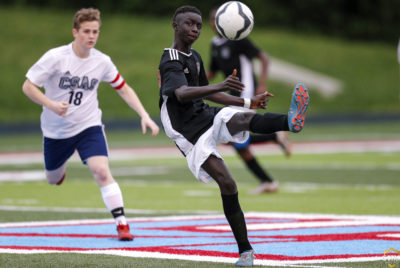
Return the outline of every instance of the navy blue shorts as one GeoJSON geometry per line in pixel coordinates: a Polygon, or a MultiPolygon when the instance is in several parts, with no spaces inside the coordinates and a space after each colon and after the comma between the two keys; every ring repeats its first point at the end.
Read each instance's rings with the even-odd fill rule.
{"type": "Polygon", "coordinates": [[[90,127],[73,137],[65,139],[53,139],[44,137],[44,157],[46,170],[53,170],[58,168],[61,166],[71,157],[75,150],[77,150],[82,161],[85,165],[87,159],[92,156],[108,156],[108,150],[104,132],[102,126],[93,126],[95,127],[90,127]]]}

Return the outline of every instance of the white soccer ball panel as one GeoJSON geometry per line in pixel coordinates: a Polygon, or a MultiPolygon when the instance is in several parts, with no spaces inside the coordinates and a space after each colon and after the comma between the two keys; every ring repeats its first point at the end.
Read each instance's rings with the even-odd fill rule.
{"type": "Polygon", "coordinates": [[[231,1],[224,4],[217,10],[215,22],[217,27],[218,32],[225,37],[231,40],[239,40],[244,38],[252,31],[254,23],[253,15],[250,9],[244,4],[240,2],[236,1],[231,1]]]}

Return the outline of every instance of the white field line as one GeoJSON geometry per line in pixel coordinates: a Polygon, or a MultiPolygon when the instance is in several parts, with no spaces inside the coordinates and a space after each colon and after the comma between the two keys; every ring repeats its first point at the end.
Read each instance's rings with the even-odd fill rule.
{"type": "MultiPolygon", "coordinates": [[[[342,141],[320,142],[300,142],[292,143],[293,154],[314,154],[378,152],[388,153],[400,151],[400,140],[368,140],[366,141],[342,141]]],[[[110,160],[121,160],[159,158],[182,158],[180,152],[174,147],[140,147],[138,148],[110,149],[110,160]]],[[[382,169],[395,170],[400,170],[400,164],[392,163],[386,165],[370,164],[372,163],[347,165],[342,163],[322,164],[315,163],[311,164],[292,165],[291,168],[302,169],[318,169],[331,170],[344,169],[349,170],[353,169],[362,170],[382,169]]],[[[0,165],[22,165],[36,163],[43,163],[43,156],[42,152],[18,152],[14,153],[0,153],[0,165]]],[[[12,171],[0,171],[0,182],[7,181],[37,181],[44,180],[45,175],[43,170],[16,170],[12,171]]],[[[129,176],[142,175],[163,174],[168,173],[169,166],[149,167],[138,167],[126,167],[112,168],[112,171],[115,176],[129,176]]],[[[272,143],[252,145],[252,150],[258,155],[271,155],[282,154],[280,147],[272,143]]],[[[234,156],[236,153],[231,146],[219,145],[219,150],[223,156],[234,156]]],[[[76,152],[72,157],[70,161],[79,162],[80,160],[76,152]]]]}
{"type": "MultiPolygon", "coordinates": [[[[323,97],[328,98],[333,97],[342,91],[343,83],[339,80],[321,73],[296,65],[280,60],[276,58],[270,57],[269,76],[270,79],[280,81],[291,85],[290,91],[299,81],[303,83],[312,91],[314,90],[319,92],[323,97]]],[[[259,61],[254,61],[254,65],[256,73],[260,73],[261,65],[259,61]]]]}
{"type": "MultiPolygon", "coordinates": [[[[18,211],[23,212],[21,211],[38,212],[47,212],[45,211],[54,212],[58,212],[63,213],[61,212],[74,213],[97,213],[104,214],[110,212],[105,208],[85,208],[79,207],[81,208],[61,207],[47,207],[25,206],[0,205],[0,211],[18,211]]],[[[168,214],[186,215],[189,213],[194,213],[193,211],[179,210],[154,210],[134,209],[124,208],[124,212],[131,214],[153,215],[168,214]]],[[[200,210],[195,212],[195,213],[199,215],[208,214],[214,214],[218,211],[204,210],[200,210]]]]}
{"type": "MultiPolygon", "coordinates": [[[[101,250],[79,251],[68,251],[68,252],[57,250],[24,250],[4,249],[0,249],[0,253],[17,254],[33,254],[56,253],[70,253],[93,254],[112,255],[128,257],[141,258],[171,259],[178,260],[224,263],[234,263],[238,258],[218,257],[208,256],[184,255],[147,252],[141,252],[122,250],[101,250]]],[[[329,263],[343,263],[362,262],[385,261],[386,257],[364,257],[360,258],[338,259],[302,261],[289,261],[255,260],[253,265],[258,265],[270,267],[292,267],[315,268],[342,268],[344,267],[318,265],[318,264],[329,263]]],[[[390,260],[393,261],[400,260],[400,258],[395,257],[390,260]]]]}
{"type": "MultiPolygon", "coordinates": [[[[338,163],[295,163],[290,165],[291,169],[300,170],[329,170],[333,171],[338,170],[353,170],[357,171],[382,170],[400,171],[400,163],[390,163],[385,165],[381,165],[367,162],[369,163],[348,164],[338,163]]],[[[44,170],[26,170],[20,171],[0,171],[0,182],[6,182],[41,181],[45,181],[45,174],[44,170]]],[[[139,175],[147,175],[149,176],[157,174],[166,174],[170,171],[168,167],[143,167],[140,166],[136,167],[129,167],[111,168],[113,175],[117,177],[133,177],[139,175]]],[[[184,195],[191,196],[209,196],[213,193],[205,191],[187,191],[184,195]]],[[[287,164],[269,164],[269,167],[280,169],[287,169],[287,164]]],[[[386,187],[386,185],[364,185],[366,187],[386,187]]],[[[136,184],[146,183],[144,181],[135,181],[136,184]]],[[[345,185],[338,184],[337,187],[342,187],[345,185]]],[[[313,186],[321,188],[319,184],[313,186]]],[[[335,185],[329,185],[329,187],[333,187],[335,185]]],[[[310,185],[302,185],[306,187],[310,185]]],[[[327,187],[327,184],[323,185],[327,187]]],[[[298,188],[298,185],[294,186],[298,188]]]]}
{"type": "MultiPolygon", "coordinates": [[[[312,142],[296,142],[292,143],[292,148],[293,154],[321,154],[344,153],[383,152],[400,152],[400,139],[392,140],[377,140],[355,141],[334,141],[312,142]]],[[[160,158],[182,158],[181,154],[177,148],[173,146],[166,146],[164,147],[147,147],[125,148],[112,148],[109,153],[111,161],[116,160],[147,159],[160,158]]],[[[15,165],[22,164],[43,163],[43,156],[42,152],[34,151],[36,152],[20,152],[0,153],[0,165],[15,165]]],[[[252,145],[252,150],[259,155],[269,155],[282,154],[282,150],[275,144],[272,143],[252,145]]],[[[219,145],[218,148],[221,154],[227,156],[232,156],[236,154],[231,146],[219,145]]],[[[79,156],[75,152],[70,161],[80,162],[79,156]]]]}
{"type": "MultiPolygon", "coordinates": [[[[33,254],[56,253],[71,253],[92,254],[99,255],[99,254],[138,258],[145,258],[166,259],[181,260],[199,262],[229,263],[236,263],[237,258],[222,257],[189,255],[169,254],[154,252],[146,252],[130,250],[131,251],[123,250],[109,250],[71,251],[66,252],[58,250],[22,250],[4,249],[0,249],[0,253],[17,254],[33,254]]],[[[338,267],[332,266],[328,266],[314,265],[320,263],[324,263],[324,261],[283,261],[261,260],[255,259],[254,264],[255,265],[278,267],[292,267],[315,268],[343,268],[343,266],[338,267]],[[309,264],[301,265],[301,263],[311,263],[309,264]]],[[[359,258],[362,260],[356,259],[353,262],[361,261],[382,260],[378,258],[359,258]]],[[[328,260],[330,261],[325,261],[325,263],[339,262],[335,260],[328,260]]],[[[346,258],[345,261],[349,262],[346,258]]]]}
{"type": "MultiPolygon", "coordinates": [[[[306,213],[266,212],[246,212],[244,216],[249,218],[264,217],[282,219],[286,218],[295,219],[309,219],[311,220],[316,218],[321,219],[341,221],[340,227],[345,222],[352,222],[353,226],[361,225],[394,224],[400,224],[400,216],[376,215],[359,215],[337,214],[306,213]]],[[[51,221],[29,222],[20,222],[0,223],[0,228],[19,227],[32,227],[52,225],[53,226],[90,224],[101,223],[114,223],[114,219],[83,219],[81,220],[69,220],[51,221]]],[[[186,211],[185,215],[164,216],[148,217],[135,217],[127,218],[127,221],[132,223],[146,221],[158,222],[169,221],[178,221],[202,219],[225,219],[224,214],[197,214],[197,211],[186,211]]],[[[304,228],[315,227],[315,222],[300,222],[298,223],[293,223],[293,228],[296,228],[296,224],[300,227],[304,228]]],[[[320,221],[318,223],[320,227],[331,226],[332,221],[320,221]]],[[[279,223],[275,229],[280,229],[279,223]]],[[[277,224],[271,223],[272,226],[277,224]]],[[[175,211],[171,211],[172,214],[175,211]]]]}
{"type": "MultiPolygon", "coordinates": [[[[164,166],[153,167],[139,166],[133,167],[125,167],[111,168],[113,175],[119,177],[129,176],[129,177],[133,176],[144,175],[152,175],[159,174],[159,175],[168,173],[170,167],[164,166]]],[[[38,170],[22,170],[4,171],[0,171],[0,182],[11,181],[41,181],[45,180],[45,173],[43,169],[38,170]]]]}

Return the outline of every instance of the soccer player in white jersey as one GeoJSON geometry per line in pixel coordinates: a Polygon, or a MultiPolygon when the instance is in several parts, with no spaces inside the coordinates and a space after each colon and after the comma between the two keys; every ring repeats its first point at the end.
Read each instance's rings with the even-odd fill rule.
{"type": "Polygon", "coordinates": [[[65,179],[67,161],[76,149],[83,163],[87,165],[100,188],[101,194],[105,204],[112,214],[116,221],[119,240],[127,241],[134,240],[125,217],[122,194],[119,186],[111,174],[108,161],[108,149],[101,119],[101,111],[98,104],[97,91],[99,83],[103,81],[110,83],[128,105],[138,113],[141,118],[142,133],[146,133],[147,127],[151,130],[153,136],[157,135],[159,131],[157,124],[151,119],[133,89],[126,83],[109,57],[101,52],[94,48],[98,38],[101,21],[99,10],[91,8],[84,8],[75,13],[72,33],[75,39],[72,43],[49,50],[30,68],[26,75],[26,80],[23,85],[23,92],[34,102],[42,106],[41,125],[44,138],[44,155],[46,175],[49,184],[60,185],[65,179]],[[39,89],[44,87],[44,93],[39,89]]]}

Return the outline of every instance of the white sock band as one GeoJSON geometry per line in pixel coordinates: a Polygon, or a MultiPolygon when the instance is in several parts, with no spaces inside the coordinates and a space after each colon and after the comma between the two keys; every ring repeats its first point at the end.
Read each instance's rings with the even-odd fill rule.
{"type": "Polygon", "coordinates": [[[119,207],[123,207],[123,204],[122,193],[118,184],[116,182],[109,185],[100,188],[101,193],[105,204],[109,211],[119,207]]]}
{"type": "MultiPolygon", "coordinates": [[[[123,202],[122,193],[118,184],[116,182],[109,185],[100,188],[101,193],[103,198],[103,200],[107,208],[110,212],[113,210],[124,206],[123,202]]],[[[126,224],[126,220],[125,216],[120,216],[116,218],[115,219],[117,225],[119,223],[126,224]]]]}

